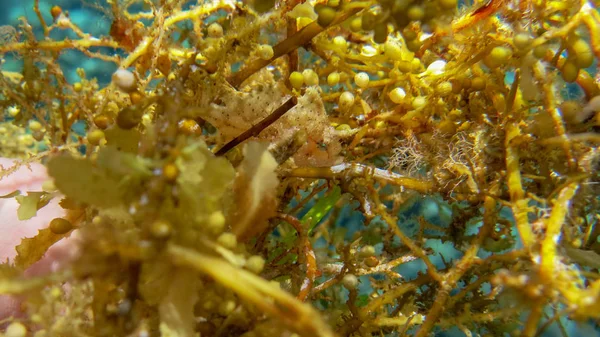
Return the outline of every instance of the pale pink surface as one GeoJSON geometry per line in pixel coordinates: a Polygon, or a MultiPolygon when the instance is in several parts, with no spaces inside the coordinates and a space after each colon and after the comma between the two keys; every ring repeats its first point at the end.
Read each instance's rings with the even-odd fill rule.
{"type": "MultiPolygon", "coordinates": [[[[16,211],[19,205],[13,197],[6,199],[0,199],[0,260],[12,262],[16,254],[15,247],[20,243],[22,238],[27,238],[35,236],[39,229],[45,228],[53,218],[64,216],[64,211],[58,204],[59,199],[55,198],[49,204],[38,211],[36,216],[29,220],[23,221],[18,220],[16,211]]],[[[0,195],[5,195],[19,189],[23,195],[28,191],[41,191],[41,187],[44,181],[48,179],[45,167],[41,164],[35,163],[29,167],[23,166],[12,174],[0,180],[0,195]]],[[[25,274],[29,276],[45,274],[58,268],[73,256],[74,248],[71,240],[61,240],[49,250],[43,259],[26,270],[25,274]]],[[[9,316],[19,314],[19,303],[15,298],[0,295],[0,320],[9,316]]],[[[13,166],[13,160],[0,157],[0,163],[5,169],[13,166]]]]}
{"type": "MultiPolygon", "coordinates": [[[[58,205],[58,200],[52,200],[50,204],[38,211],[38,215],[27,221],[22,221],[18,220],[16,211],[19,205],[13,197],[8,199],[0,199],[0,259],[5,262],[7,258],[12,261],[16,254],[15,245],[19,243],[22,238],[35,236],[39,229],[46,227],[49,221],[53,218],[62,216],[64,213],[58,205]]],[[[25,195],[27,191],[41,191],[41,185],[47,178],[45,166],[35,163],[30,165],[31,170],[24,166],[4,179],[0,179],[0,195],[4,195],[12,192],[18,189],[25,195]]],[[[0,158],[0,163],[5,169],[13,165],[12,160],[0,158]]]]}

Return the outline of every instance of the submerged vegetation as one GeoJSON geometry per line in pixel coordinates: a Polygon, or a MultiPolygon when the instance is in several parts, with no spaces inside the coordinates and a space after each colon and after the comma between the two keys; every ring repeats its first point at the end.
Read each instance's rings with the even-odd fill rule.
{"type": "MultiPolygon", "coordinates": [[[[600,318],[599,163],[600,89],[595,69],[600,55],[600,16],[593,1],[490,0],[485,2],[447,0],[211,1],[157,0],[110,0],[99,4],[112,24],[107,36],[93,36],[79,28],[59,6],[52,7],[50,22],[35,0],[33,8],[41,26],[41,38],[24,18],[18,27],[5,26],[0,32],[2,56],[22,59],[21,71],[2,70],[0,105],[4,112],[0,142],[3,156],[21,155],[21,165],[41,160],[52,179],[43,191],[16,196],[21,204],[19,218],[31,217],[52,198],[59,198],[66,215],[18,245],[16,258],[0,267],[0,294],[21,295],[25,315],[7,319],[7,336],[70,336],[422,336],[456,327],[466,334],[536,336],[563,319],[596,323],[600,318]],[[102,86],[79,69],[79,82],[69,84],[57,59],[70,48],[118,66],[110,84],[102,86]],[[22,271],[40,259],[51,245],[74,234],[79,253],[71,265],[48,275],[26,278],[22,271]],[[450,259],[431,249],[432,241],[451,246],[457,253],[450,259]],[[414,210],[424,201],[435,204],[438,214],[429,217],[414,210]],[[403,275],[400,268],[411,262],[425,266],[415,275],[403,275]],[[70,31],[76,38],[52,40],[53,31],[70,31]],[[86,129],[84,137],[73,130],[78,126],[86,129]]],[[[0,177],[11,173],[15,167],[0,172],[0,177]]]]}

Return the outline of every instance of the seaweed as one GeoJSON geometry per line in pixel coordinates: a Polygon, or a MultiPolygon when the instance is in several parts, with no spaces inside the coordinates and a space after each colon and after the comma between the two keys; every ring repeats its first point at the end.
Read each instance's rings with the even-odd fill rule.
{"type": "Polygon", "coordinates": [[[43,191],[19,191],[1,197],[19,200],[18,218],[30,218],[52,198],[61,198],[65,216],[53,219],[35,237],[22,239],[16,258],[0,265],[0,294],[21,298],[24,314],[6,319],[6,336],[69,336],[424,336],[458,327],[464,334],[538,336],[552,325],[562,327],[564,319],[598,324],[600,317],[598,162],[600,19],[596,1],[491,0],[481,4],[453,0],[205,1],[110,0],[101,8],[112,22],[106,35],[94,36],[80,29],[58,5],[51,9],[52,22],[47,22],[38,0],[33,1],[38,23],[22,18],[19,27],[0,27],[0,56],[22,58],[23,69],[0,73],[0,107],[4,111],[0,132],[0,154],[20,158],[13,168],[1,168],[0,179],[33,162],[43,162],[51,179],[43,191]],[[70,49],[115,65],[111,83],[102,84],[78,70],[79,81],[70,83],[57,59],[70,49]],[[43,276],[26,273],[59,240],[66,240],[78,253],[68,264],[43,276]],[[75,38],[55,40],[51,32],[69,30],[75,38]]]}

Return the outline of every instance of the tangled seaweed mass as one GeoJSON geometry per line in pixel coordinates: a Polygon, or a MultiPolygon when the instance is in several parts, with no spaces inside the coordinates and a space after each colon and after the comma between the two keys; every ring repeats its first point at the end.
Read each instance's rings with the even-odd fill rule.
{"type": "Polygon", "coordinates": [[[22,18],[18,25],[0,27],[2,63],[17,59],[20,69],[2,68],[0,79],[0,155],[19,159],[0,170],[2,180],[23,167],[44,164],[50,178],[37,190],[15,190],[1,197],[18,201],[17,218],[30,220],[54,203],[62,216],[47,219],[38,234],[22,239],[11,259],[0,264],[0,295],[21,302],[19,309],[1,320],[4,336],[247,336],[424,336],[455,329],[469,336],[540,336],[553,327],[566,332],[565,321],[597,325],[600,319],[599,133],[600,121],[600,17],[597,0],[331,0],[327,1],[273,0],[106,0],[87,4],[104,15],[111,28],[98,36],[84,30],[58,5],[48,9],[35,0],[27,6],[37,20],[22,18]],[[58,58],[71,51],[115,66],[111,82],[103,84],[80,68],[72,82],[58,58]],[[57,243],[69,242],[73,260],[43,273],[26,272],[57,243]]]}

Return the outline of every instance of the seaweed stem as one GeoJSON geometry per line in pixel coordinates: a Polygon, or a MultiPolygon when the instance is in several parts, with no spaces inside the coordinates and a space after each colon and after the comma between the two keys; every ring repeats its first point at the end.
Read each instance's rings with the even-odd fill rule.
{"type": "Polygon", "coordinates": [[[276,109],[268,116],[255,125],[232,140],[215,152],[215,156],[222,156],[238,145],[246,140],[251,137],[257,136],[261,132],[281,117],[288,111],[295,106],[297,101],[296,97],[290,97],[286,102],[276,109]]]}
{"type": "Polygon", "coordinates": [[[365,177],[366,178],[371,177],[381,182],[390,184],[425,193],[430,193],[434,191],[434,184],[430,182],[408,177],[386,170],[371,167],[363,164],[353,163],[345,163],[329,167],[299,167],[293,169],[286,175],[290,177],[307,178],[338,179],[343,180],[348,179],[365,177]]]}
{"type": "Polygon", "coordinates": [[[327,27],[322,27],[315,21],[309,24],[273,47],[274,54],[271,58],[266,60],[257,58],[247,64],[239,71],[230,76],[227,81],[234,87],[237,88],[249,77],[278,58],[289,53],[306,44],[317,35],[325,30],[329,27],[334,26],[342,22],[369,6],[372,2],[368,1],[366,2],[353,3],[350,9],[338,15],[332,24],[327,27]]]}
{"type": "Polygon", "coordinates": [[[312,247],[312,245],[308,237],[306,230],[300,221],[294,216],[288,214],[278,213],[277,217],[292,225],[298,234],[302,248],[301,249],[304,261],[306,265],[306,275],[305,279],[302,283],[299,294],[297,296],[300,301],[307,301],[313,287],[314,281],[318,272],[316,261],[316,256],[312,247]]]}

